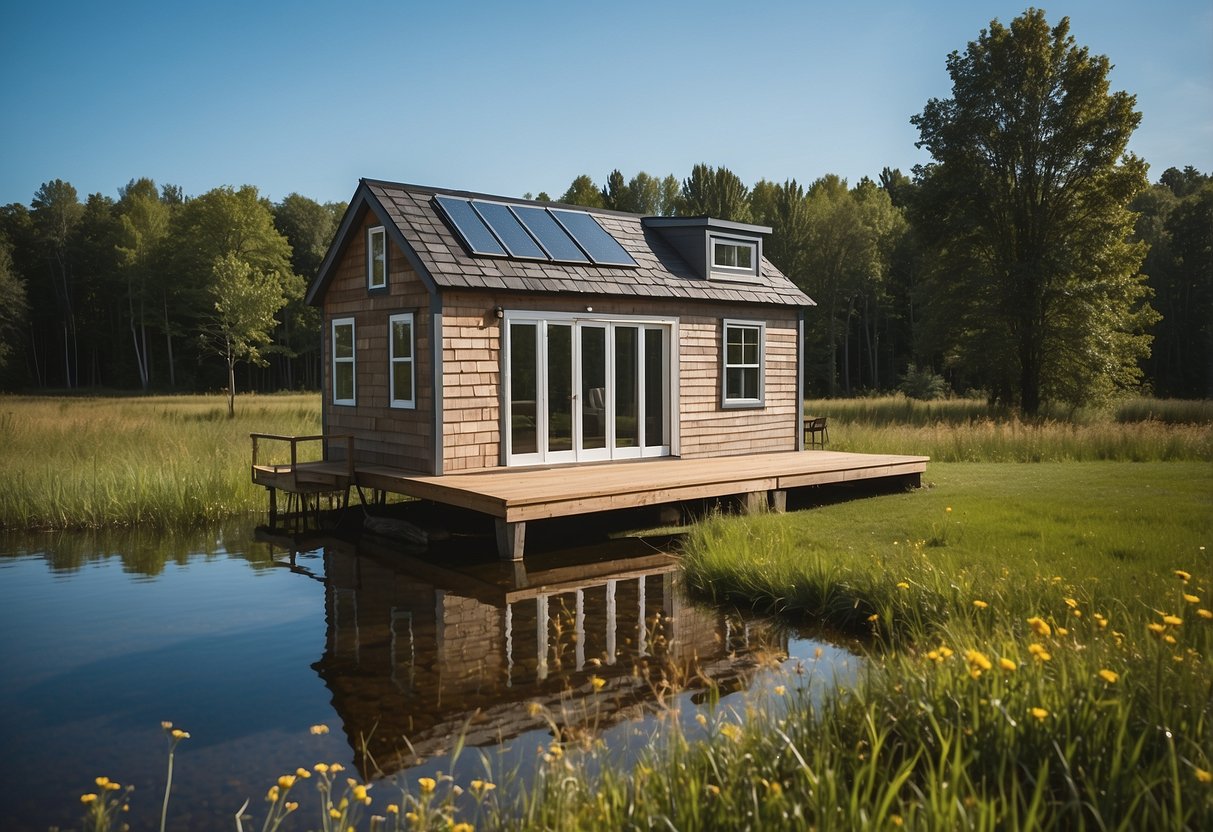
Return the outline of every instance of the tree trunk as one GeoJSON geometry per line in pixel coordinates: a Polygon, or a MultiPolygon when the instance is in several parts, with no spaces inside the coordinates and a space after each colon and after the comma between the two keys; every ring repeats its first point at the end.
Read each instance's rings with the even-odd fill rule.
{"type": "Polygon", "coordinates": [[[227,357],[228,373],[228,418],[233,420],[234,416],[235,373],[234,375],[235,358],[234,354],[229,350],[227,357]]]}
{"type": "Polygon", "coordinates": [[[163,301],[165,332],[167,345],[167,356],[170,379],[170,389],[175,389],[175,372],[171,328],[168,315],[167,298],[166,293],[163,297],[163,301]]]}

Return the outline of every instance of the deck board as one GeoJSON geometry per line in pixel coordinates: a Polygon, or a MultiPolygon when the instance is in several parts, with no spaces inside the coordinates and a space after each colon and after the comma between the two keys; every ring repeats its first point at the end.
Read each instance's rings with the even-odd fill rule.
{"type": "Polygon", "coordinates": [[[511,523],[684,500],[922,473],[929,458],[920,456],[861,454],[827,451],[796,451],[694,459],[664,459],[531,469],[495,469],[490,471],[434,476],[381,467],[357,467],[356,479],[362,485],[480,511],[511,523]]]}

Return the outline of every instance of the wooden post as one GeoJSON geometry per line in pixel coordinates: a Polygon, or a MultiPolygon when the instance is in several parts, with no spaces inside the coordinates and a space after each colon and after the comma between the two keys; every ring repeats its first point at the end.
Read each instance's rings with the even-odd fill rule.
{"type": "Polygon", "coordinates": [[[766,509],[767,505],[767,492],[763,491],[749,492],[742,495],[742,510],[744,514],[751,515],[760,513],[766,509]]]}
{"type": "Polygon", "coordinates": [[[269,524],[271,528],[276,528],[277,518],[277,506],[276,489],[273,487],[266,487],[269,494],[269,524]]]}
{"type": "Polygon", "coordinates": [[[498,552],[501,559],[506,560],[521,560],[523,556],[525,540],[525,522],[507,522],[501,518],[496,518],[495,523],[498,552]]]}
{"type": "Polygon", "coordinates": [[[771,510],[775,513],[786,513],[787,490],[773,490],[770,492],[771,504],[771,510]]]}

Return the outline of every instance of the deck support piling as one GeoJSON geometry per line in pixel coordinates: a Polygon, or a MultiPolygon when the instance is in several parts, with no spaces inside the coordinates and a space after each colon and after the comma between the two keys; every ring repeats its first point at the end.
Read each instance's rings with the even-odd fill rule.
{"type": "Polygon", "coordinates": [[[501,518],[495,518],[496,536],[499,556],[502,560],[513,561],[522,560],[524,551],[526,522],[508,522],[501,518]]]}
{"type": "Polygon", "coordinates": [[[766,491],[758,491],[756,492],[748,492],[742,495],[742,512],[747,515],[752,515],[760,513],[766,509],[768,497],[766,491]]]}
{"type": "Polygon", "coordinates": [[[777,489],[770,492],[770,507],[773,512],[781,514],[786,513],[787,497],[787,490],[777,489]]]}

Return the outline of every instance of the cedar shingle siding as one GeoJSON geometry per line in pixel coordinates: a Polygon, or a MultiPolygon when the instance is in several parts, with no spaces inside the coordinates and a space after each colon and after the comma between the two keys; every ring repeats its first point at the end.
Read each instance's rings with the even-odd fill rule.
{"type": "Polygon", "coordinates": [[[574,265],[471,256],[431,203],[435,189],[363,180],[308,297],[322,309],[325,431],[355,434],[356,461],[430,473],[479,470],[502,465],[502,322],[496,309],[624,316],[658,316],[678,321],[677,409],[679,453],[686,458],[799,448],[798,423],[799,315],[812,302],[764,258],[760,280],[747,284],[708,280],[694,271],[657,230],[645,226],[640,216],[611,212],[589,211],[637,262],[638,268],[574,265]],[[760,408],[724,409],[721,405],[723,319],[734,318],[765,323],[765,401],[760,408]],[[389,407],[388,317],[401,312],[414,313],[416,408],[389,407]],[[331,320],[354,318],[356,341],[356,406],[332,405],[331,320]],[[366,228],[386,225],[390,266],[387,291],[368,292],[366,273],[366,228]],[[434,363],[441,373],[441,413],[435,414],[434,363]],[[432,332],[435,314],[441,320],[441,336],[432,332]],[[434,440],[435,423],[442,425],[440,442],[434,440]]]}

